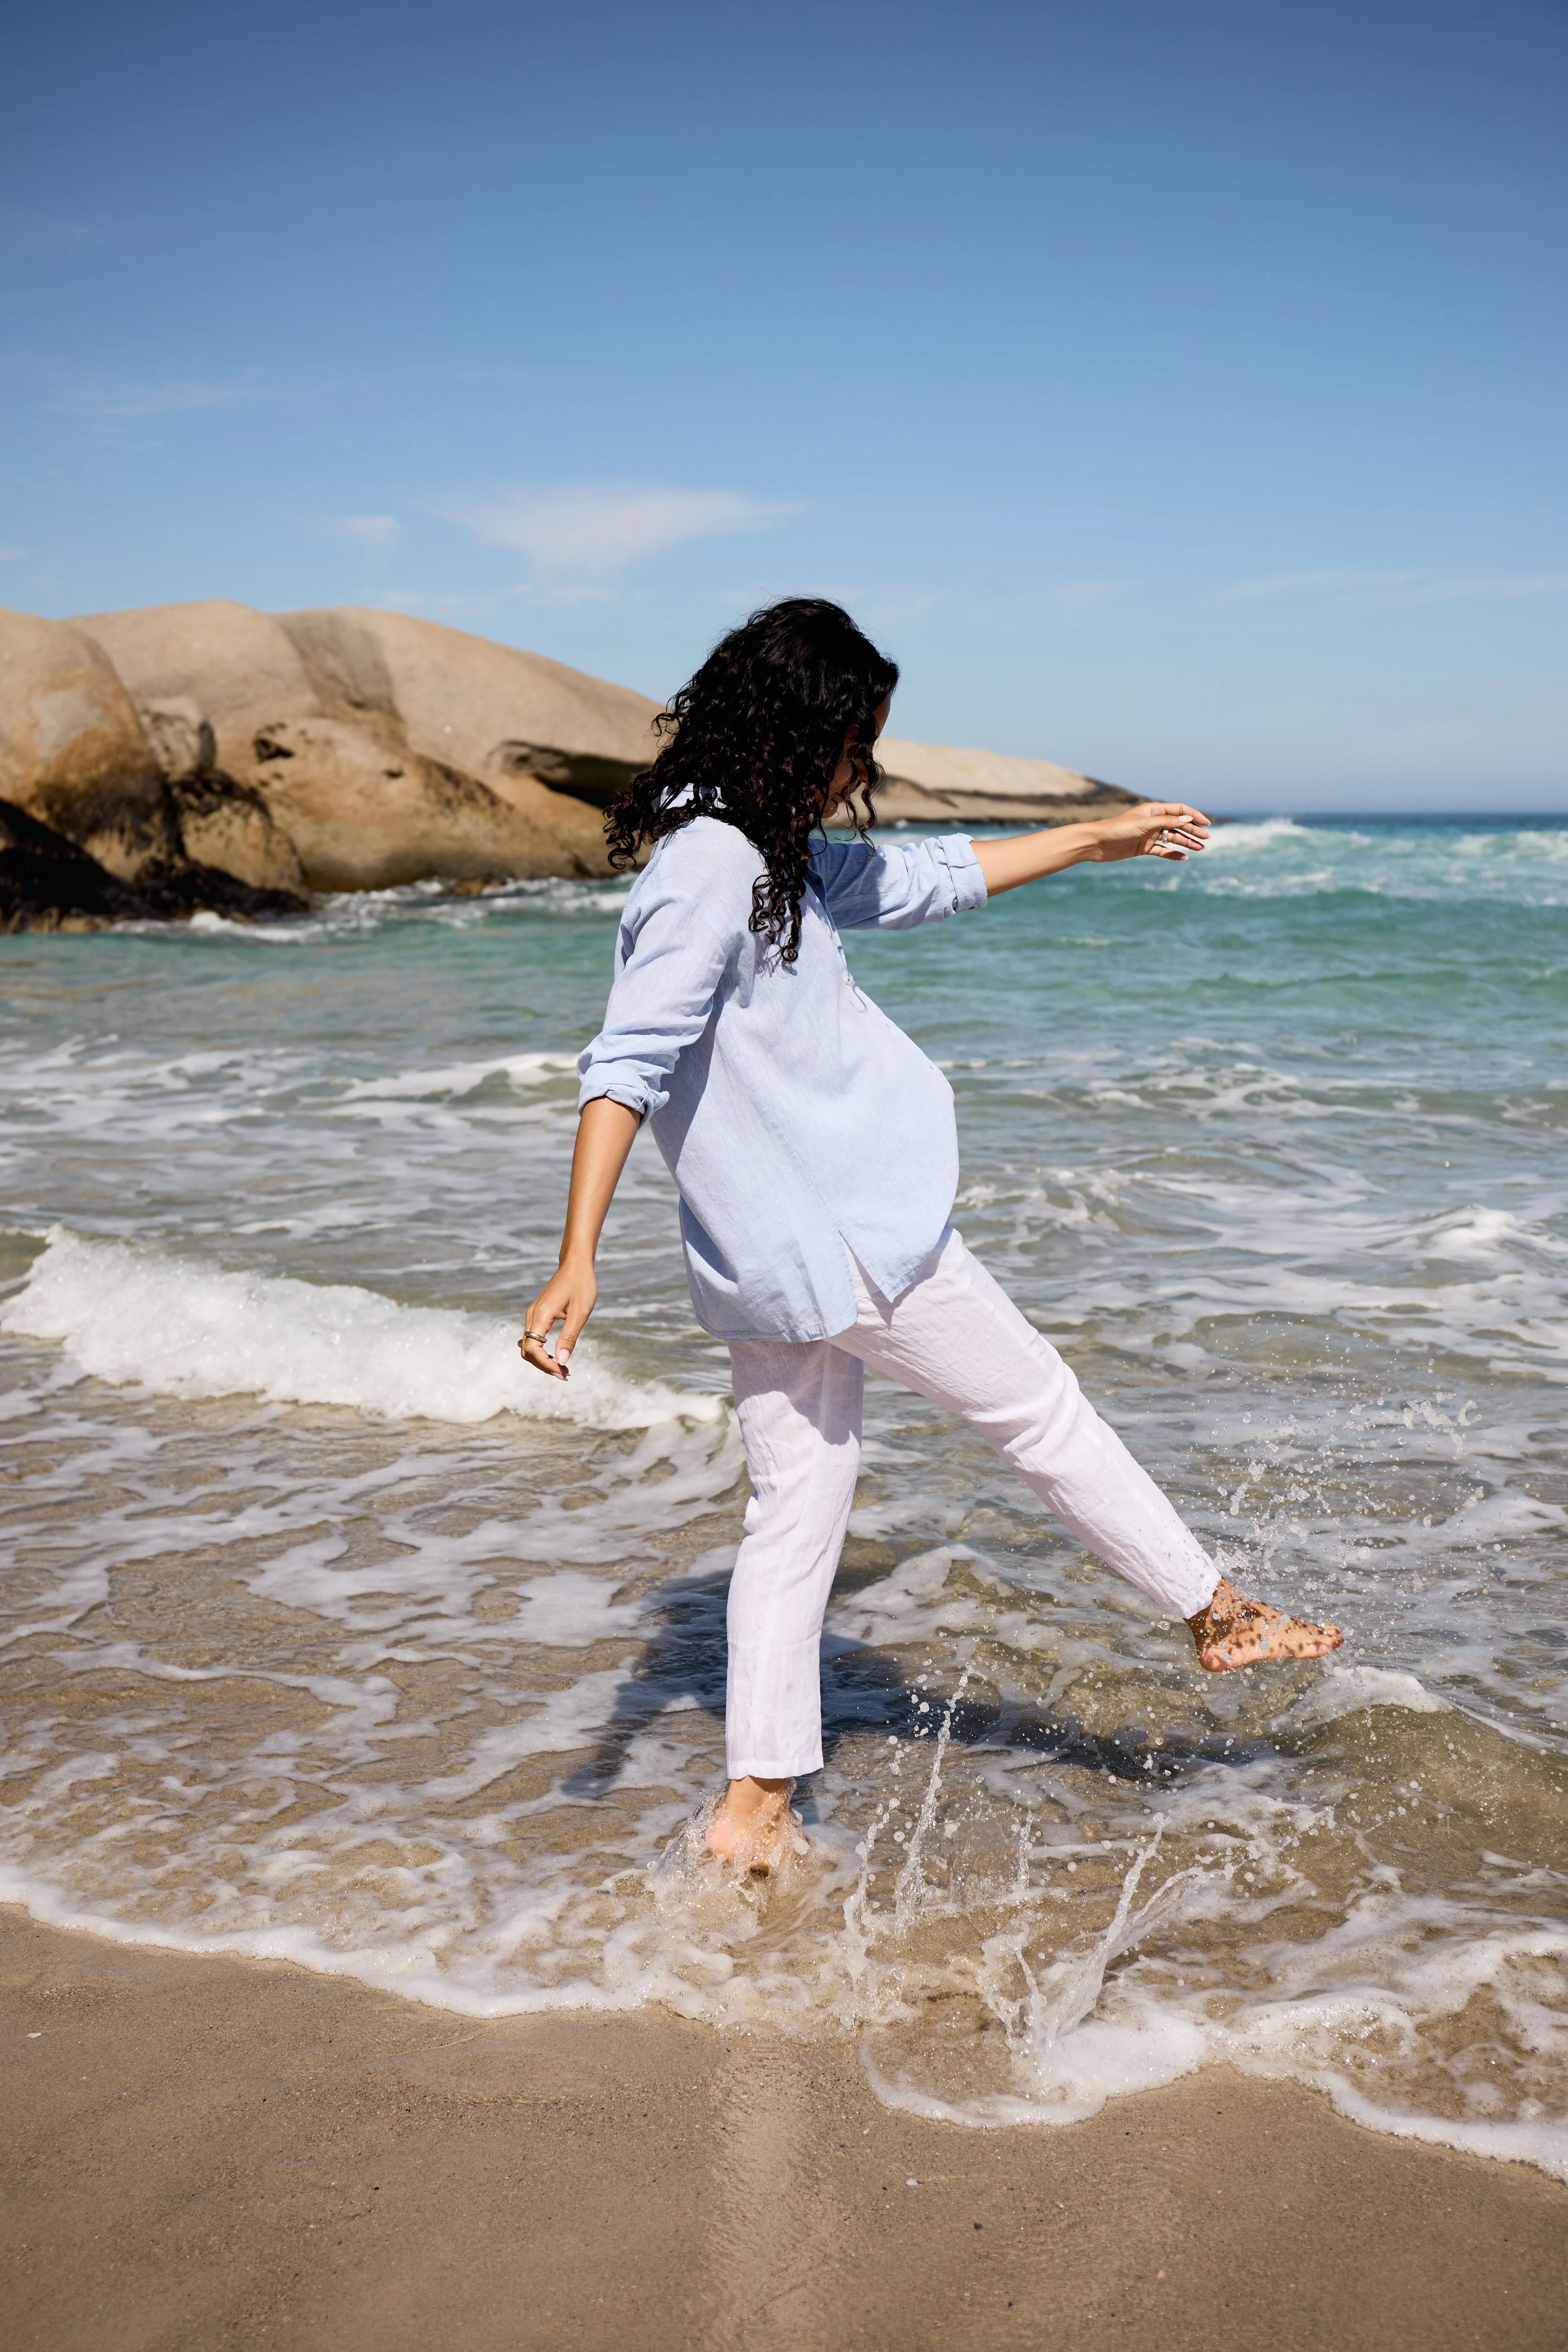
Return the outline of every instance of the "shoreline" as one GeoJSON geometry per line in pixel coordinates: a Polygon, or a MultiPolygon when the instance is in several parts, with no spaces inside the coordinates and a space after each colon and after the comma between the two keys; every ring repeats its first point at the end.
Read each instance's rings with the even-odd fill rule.
{"type": "Polygon", "coordinates": [[[1217,2069],[1112,2103],[1087,2124],[965,2129],[879,2105],[849,2045],[722,2035],[660,2011],[470,2020],[286,1963],[174,1952],[47,1926],[0,1906],[0,2013],[4,2019],[8,2336],[16,2352],[247,2345],[266,2335],[334,2352],[407,2347],[801,2347],[801,2352],[1002,2352],[1014,2346],[1201,2352],[1489,2346],[1542,2352],[1560,2344],[1568,2284],[1568,2188],[1531,2168],[1383,2136],[1342,2119],[1321,2095],[1217,2069]]]}

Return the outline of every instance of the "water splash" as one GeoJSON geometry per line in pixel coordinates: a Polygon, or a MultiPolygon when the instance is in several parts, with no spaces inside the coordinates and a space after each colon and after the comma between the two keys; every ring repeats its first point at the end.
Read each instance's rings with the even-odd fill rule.
{"type": "Polygon", "coordinates": [[[963,1645],[962,1668],[942,1717],[920,1811],[895,1885],[893,1916],[890,1920],[876,1906],[871,1893],[879,1841],[896,1803],[893,1796],[885,1797],[873,1815],[858,1848],[859,1872],[843,1906],[843,1927],[838,1958],[848,1985],[848,1997],[840,2012],[852,2022],[872,1989],[875,1948],[886,1935],[900,1940],[924,1905],[921,1859],[936,1817],[943,1764],[952,1737],[954,1715],[971,1677],[973,1643],[963,1645]]]}
{"type": "Polygon", "coordinates": [[[915,1826],[907,1842],[904,1861],[895,1884],[893,1933],[897,1938],[906,1936],[929,1900],[923,1872],[924,1853],[937,1820],[943,1766],[952,1737],[955,1712],[968,1685],[973,1665],[973,1643],[961,1643],[958,1654],[963,1665],[939,1727],[935,1748],[915,1826]]]}
{"type": "Polygon", "coordinates": [[[1124,1874],[1112,1918],[1103,1931],[1057,1958],[1043,1974],[1037,1974],[1026,1955],[1026,1930],[994,1939],[986,1956],[991,1964],[982,1980],[983,1994],[1006,2033],[1008,2047],[1034,2095],[1044,2097],[1061,2095],[1067,2079],[1060,2057],[1064,2042],[1092,2015],[1100,2000],[1107,1970],[1116,1958],[1135,1948],[1178,1912],[1184,1894],[1209,1875],[1200,1865],[1172,1874],[1137,1913],[1132,1906],[1142,1874],[1160,1847],[1165,1826],[1162,1822],[1124,1874]],[[996,1985],[994,1962],[1004,1955],[1010,1957],[1026,1980],[1024,1995],[1008,2001],[996,1985]]]}

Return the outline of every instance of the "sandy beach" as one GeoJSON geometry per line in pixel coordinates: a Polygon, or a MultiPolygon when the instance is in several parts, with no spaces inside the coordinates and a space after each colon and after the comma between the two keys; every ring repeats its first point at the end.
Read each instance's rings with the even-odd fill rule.
{"type": "Polygon", "coordinates": [[[253,2345],[521,2352],[520,2347],[1154,2347],[1172,2352],[1485,2347],[1491,2352],[1561,2346],[1568,2298],[1568,2190],[1532,2170],[1380,2137],[1341,2120],[1319,2096],[1215,2069],[1069,2128],[971,2130],[888,2112],[868,2092],[850,2045],[721,2035],[657,2012],[470,2021],[284,1965],[163,1953],[42,1927],[10,1906],[0,1914],[7,2340],[14,2352],[253,2345]]]}

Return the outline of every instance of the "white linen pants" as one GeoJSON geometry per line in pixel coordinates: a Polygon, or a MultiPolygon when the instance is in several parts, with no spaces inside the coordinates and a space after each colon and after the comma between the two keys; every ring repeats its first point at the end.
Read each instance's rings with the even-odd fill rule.
{"type": "Polygon", "coordinates": [[[727,1759],[729,1777],[796,1778],[822,1765],[819,1639],[851,1507],[859,1462],[864,1367],[868,1363],[965,1417],[1079,1539],[1173,1616],[1190,1617],[1211,1599],[1219,1573],[1167,1498],[1081,1395],[1074,1373],[949,1229],[910,1287],[889,1303],[853,1263],[858,1310],[855,1325],[822,1342],[754,1341],[731,1343],[734,1396],[752,1485],[728,1601],[727,1759]]]}

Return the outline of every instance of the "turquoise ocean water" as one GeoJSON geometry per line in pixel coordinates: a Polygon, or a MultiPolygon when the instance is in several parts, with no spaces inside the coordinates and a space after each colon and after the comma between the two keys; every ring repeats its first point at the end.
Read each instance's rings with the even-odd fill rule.
{"type": "Polygon", "coordinates": [[[574,1125],[573,1056],[598,1024],[622,886],[555,884],[331,901],[310,922],[0,940],[0,1412],[5,1418],[0,1897],[128,1938],[281,1955],[466,2011],[661,2003],[730,2029],[854,2035],[882,2097],[964,2120],[1064,2122],[1216,2059],[1319,2085],[1365,2122],[1568,2172],[1568,826],[1501,820],[1228,824],[1197,864],[1077,871],[921,936],[850,940],[857,975],[951,1075],[964,1159],[956,1223],[1241,1580],[1348,1631],[1328,1665],[1205,1678],[1185,1637],[1074,1545],[968,1433],[887,1383],[869,1384],[866,1469],[829,1623],[826,1769],[802,1793],[816,1858],[789,1883],[741,1895],[690,1868],[676,1834],[721,1770],[722,1601],[746,1488],[726,1397],[727,1359],[690,1320],[662,1164],[639,1143],[602,1253],[602,1305],[567,1391],[524,1374],[512,1350],[521,1308],[553,1259],[574,1125]]]}

